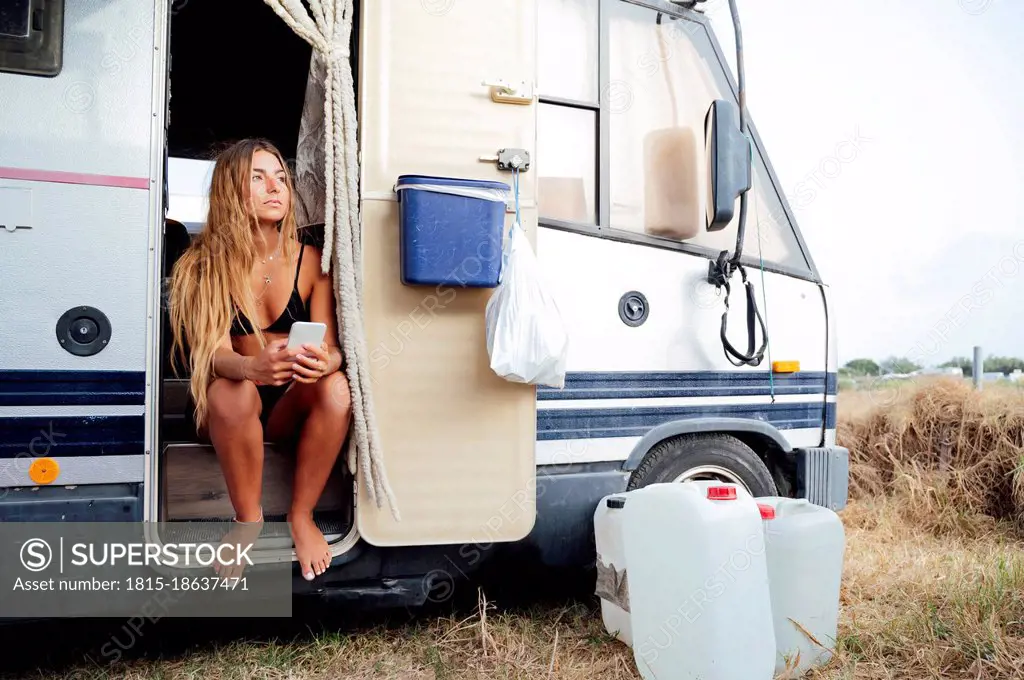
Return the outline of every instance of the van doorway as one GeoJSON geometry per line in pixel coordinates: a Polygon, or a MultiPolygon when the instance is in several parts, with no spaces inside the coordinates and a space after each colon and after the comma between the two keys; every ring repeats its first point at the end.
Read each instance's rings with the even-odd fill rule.
{"type": "MultiPolygon", "coordinates": [[[[221,148],[244,137],[264,137],[277,146],[293,170],[312,51],[265,3],[207,2],[196,0],[174,0],[170,20],[170,58],[168,92],[166,216],[163,272],[165,291],[174,263],[205,223],[205,201],[214,159],[221,148]]],[[[170,356],[171,332],[166,304],[163,309],[161,418],[160,422],[159,501],[160,521],[229,521],[234,514],[214,449],[199,440],[191,414],[187,369],[170,356]]],[[[344,542],[354,526],[353,480],[346,467],[344,450],[314,515],[316,522],[330,543],[344,542]]],[[[265,443],[263,497],[264,517],[268,523],[283,523],[290,504],[295,461],[292,450],[276,441],[265,443]]],[[[318,224],[301,229],[307,242],[317,243],[318,224]]],[[[359,32],[354,23],[352,51],[354,55],[359,32]]]]}

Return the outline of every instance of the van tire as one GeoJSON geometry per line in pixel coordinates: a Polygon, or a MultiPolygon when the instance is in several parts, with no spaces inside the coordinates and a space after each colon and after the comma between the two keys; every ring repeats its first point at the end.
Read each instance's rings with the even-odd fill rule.
{"type": "Polygon", "coordinates": [[[714,466],[724,469],[741,482],[754,497],[776,496],[778,492],[773,476],[759,456],[747,445],[734,436],[723,434],[701,435],[684,435],[665,440],[651,448],[631,476],[626,490],[633,490],[655,483],[671,483],[688,471],[701,466],[714,466]]]}

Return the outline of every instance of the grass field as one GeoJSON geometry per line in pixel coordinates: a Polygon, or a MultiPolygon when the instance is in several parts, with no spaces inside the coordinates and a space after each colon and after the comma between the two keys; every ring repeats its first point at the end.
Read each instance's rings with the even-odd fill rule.
{"type": "MultiPolygon", "coordinates": [[[[903,384],[896,393],[847,393],[840,397],[840,442],[851,448],[853,501],[841,514],[847,534],[840,632],[832,664],[807,676],[816,679],[1024,678],[1024,477],[1021,472],[1024,449],[1024,398],[1018,390],[987,389],[979,395],[961,383],[903,384]]],[[[630,650],[604,633],[595,598],[586,592],[562,592],[548,583],[536,597],[472,590],[475,600],[450,611],[370,620],[298,620],[268,632],[256,622],[174,622],[146,639],[134,656],[115,665],[65,662],[9,677],[70,678],[244,679],[369,678],[449,679],[502,678],[586,680],[638,677],[630,650]]],[[[60,646],[44,638],[40,654],[55,654],[60,646]]],[[[13,644],[39,644],[38,637],[13,644]]]]}

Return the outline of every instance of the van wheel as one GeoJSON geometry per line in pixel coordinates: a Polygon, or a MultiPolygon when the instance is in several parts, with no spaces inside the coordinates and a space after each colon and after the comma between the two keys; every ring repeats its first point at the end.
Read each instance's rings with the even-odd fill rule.
{"type": "Polygon", "coordinates": [[[709,435],[685,435],[660,442],[649,451],[631,476],[626,490],[637,489],[653,483],[682,483],[701,480],[711,480],[740,484],[754,497],[777,496],[777,486],[766,465],[751,448],[735,437],[723,434],[709,435]]]}

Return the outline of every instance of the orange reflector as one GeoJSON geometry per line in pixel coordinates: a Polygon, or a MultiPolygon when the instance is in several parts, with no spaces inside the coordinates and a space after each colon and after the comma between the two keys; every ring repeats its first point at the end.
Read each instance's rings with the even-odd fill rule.
{"type": "Polygon", "coordinates": [[[776,373],[792,373],[799,372],[800,368],[800,361],[774,361],[772,364],[772,371],[776,373]]]}
{"type": "Polygon", "coordinates": [[[29,476],[31,480],[37,484],[43,485],[52,483],[57,477],[59,473],[59,465],[53,458],[39,458],[32,462],[29,468],[29,476]]]}
{"type": "Polygon", "coordinates": [[[775,511],[774,507],[769,505],[763,504],[758,504],[758,505],[762,519],[768,520],[775,518],[775,511]]]}
{"type": "Polygon", "coordinates": [[[736,487],[709,487],[707,491],[707,497],[712,500],[737,500],[736,487]]]}

